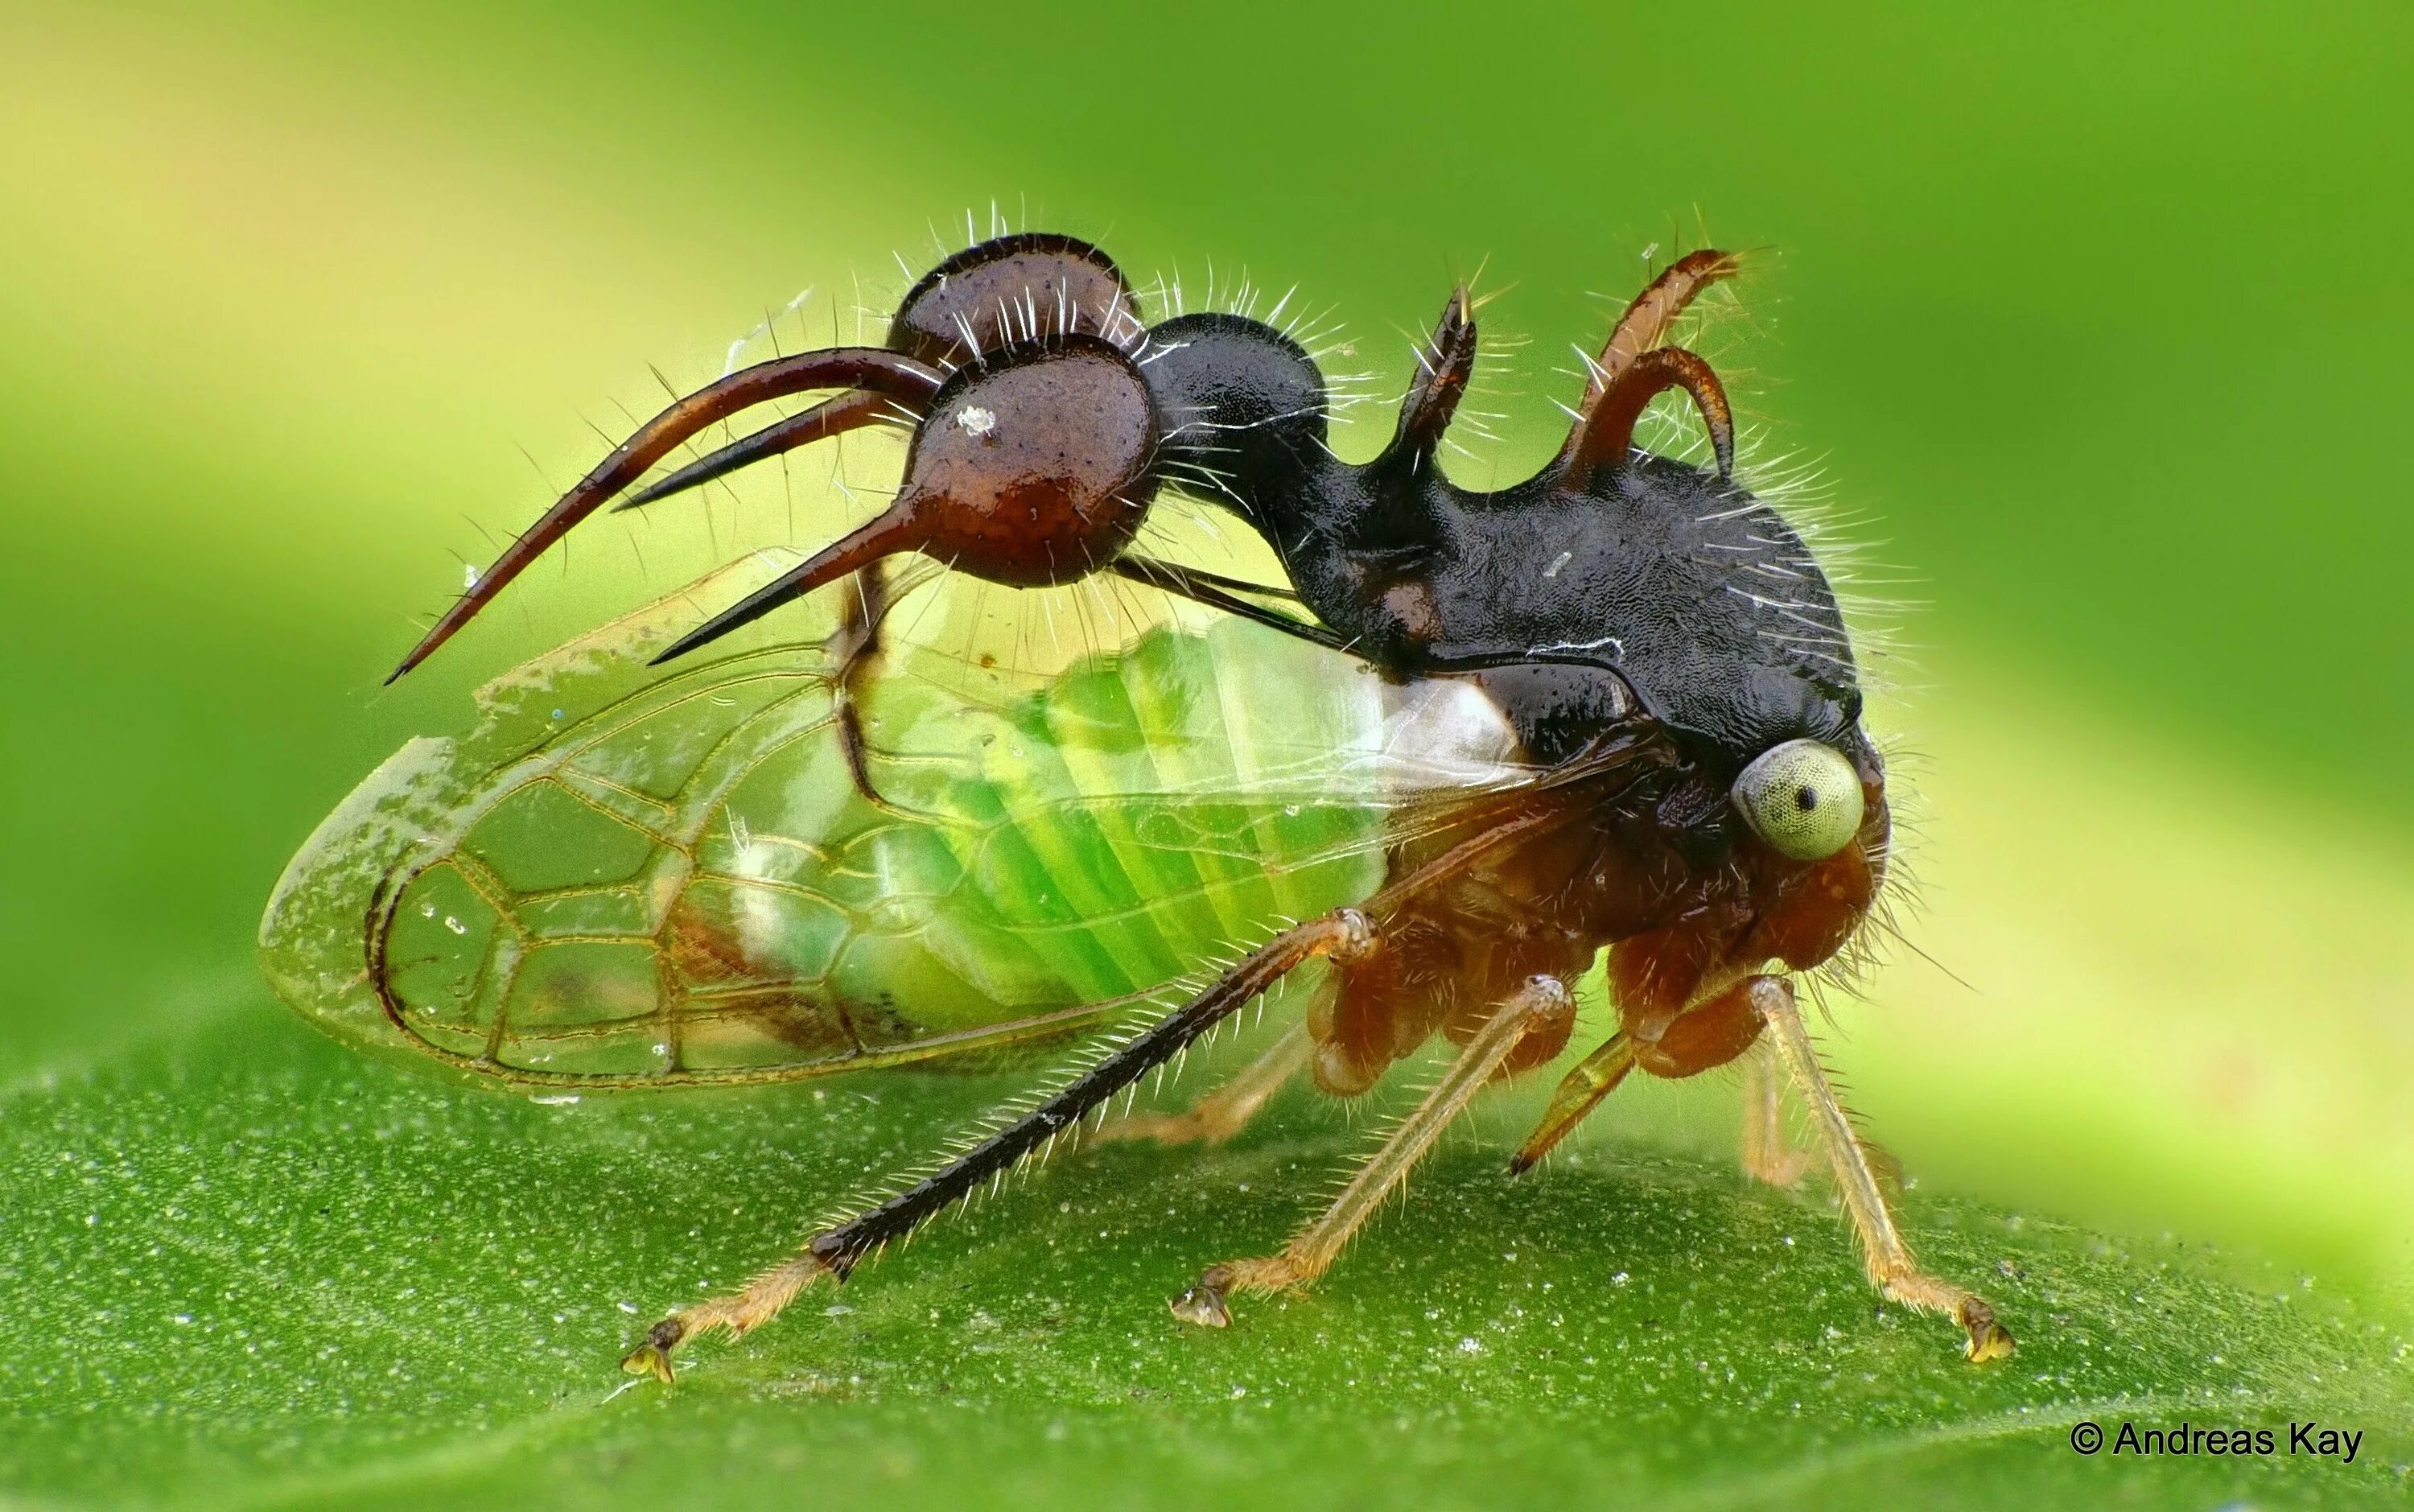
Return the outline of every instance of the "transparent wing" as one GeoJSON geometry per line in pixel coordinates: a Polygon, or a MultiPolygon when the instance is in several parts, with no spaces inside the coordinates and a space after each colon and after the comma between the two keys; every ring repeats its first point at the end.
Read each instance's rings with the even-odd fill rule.
{"type": "Polygon", "coordinates": [[[918,627],[857,685],[869,794],[858,786],[841,738],[827,606],[797,606],[692,664],[649,670],[647,656],[693,623],[696,605],[724,603],[793,565],[793,554],[766,551],[526,665],[484,688],[469,733],[407,744],[330,816],[286,871],[262,924],[263,962],[288,1001],[336,1034],[505,1081],[586,1088],[781,1079],[873,1065],[994,1055],[1053,1044],[1132,1014],[1289,921],[1361,898],[1381,882],[1385,846],[1468,798],[1538,779],[1502,758],[1507,736],[1472,688],[1445,681],[1399,688],[1343,656],[1238,621],[1198,625],[1163,613],[1113,651],[1065,655],[1062,641],[1025,641],[1021,655],[976,651],[996,601],[931,583],[896,610],[918,627]]]}

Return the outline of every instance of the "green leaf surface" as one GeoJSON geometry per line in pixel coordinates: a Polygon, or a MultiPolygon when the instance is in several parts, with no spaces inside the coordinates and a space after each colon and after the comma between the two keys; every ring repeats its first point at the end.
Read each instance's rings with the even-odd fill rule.
{"type": "Polygon", "coordinates": [[[1908,1227],[1941,1274],[1977,1280],[2022,1340],[2008,1363],[1968,1366],[1949,1326],[1878,1305],[1822,1191],[1775,1192],[1697,1158],[1600,1137],[1520,1182],[1502,1175],[1506,1126],[1450,1143],[1319,1288],[1244,1306],[1229,1332],[1183,1329],[1164,1305],[1207,1262],[1274,1247],[1368,1136],[1358,1116],[1296,1095],[1237,1143],[1211,1152],[1112,1145],[1069,1154],[736,1345],[701,1346],[675,1390],[622,1381],[614,1358],[653,1315],[769,1260],[827,1205],[923,1152],[1015,1082],[894,1072],[760,1089],[550,1103],[438,1084],[348,1055],[261,1000],[175,1049],[11,1094],[0,1135],[0,1207],[12,1214],[0,1303],[18,1338],[0,1362],[0,1480],[41,1505],[240,1506],[820,1503],[1170,1505],[1259,1499],[1295,1506],[1638,1501],[1667,1507],[1952,1500],[1958,1505],[2331,1505],[2399,1495],[2413,1420],[2404,1337],[2371,1307],[2200,1247],[2116,1240],[1912,1192],[1908,1227]],[[2077,1456],[2067,1439],[2079,1424],[2278,1428],[2270,1458],[2077,1456]],[[2364,1433],[2354,1464],[2287,1454],[2285,1425],[2311,1418],[2364,1433]]]}

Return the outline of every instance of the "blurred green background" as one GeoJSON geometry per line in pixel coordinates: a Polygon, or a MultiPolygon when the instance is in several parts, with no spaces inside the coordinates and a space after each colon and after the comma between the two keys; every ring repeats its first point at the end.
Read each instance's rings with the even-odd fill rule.
{"type": "MultiPolygon", "coordinates": [[[[1454,277],[1484,267],[1488,330],[1533,337],[1496,375],[1507,428],[1462,475],[1508,474],[1545,454],[1570,357],[1678,241],[1767,247],[1729,349],[1773,448],[1815,456],[1903,606],[1887,711],[1921,808],[1915,942],[1838,1027],[1860,1112],[1930,1189],[2128,1233],[2218,1239],[2401,1307],[2413,1267],[2414,840],[2414,514],[2402,475],[2414,143],[2405,88],[2414,13],[2400,6],[1662,7],[10,7],[0,59],[0,512],[7,555],[0,1102],[18,1121],[61,1081],[139,1061],[179,1074],[301,1035],[257,981],[250,936],[270,882],[322,814],[406,735],[458,724],[463,690],[574,621],[531,606],[390,694],[378,680],[461,576],[659,393],[646,367],[708,376],[727,342],[809,284],[826,300],[928,260],[970,206],[1093,237],[1136,272],[1247,273],[1334,307],[1390,385],[1454,277]]],[[[643,545],[700,565],[719,547],[700,522],[643,545]]],[[[1627,1118],[1646,1141],[1691,1116],[1669,1097],[1627,1118]]],[[[628,570],[629,546],[605,530],[571,560],[628,570]]]]}

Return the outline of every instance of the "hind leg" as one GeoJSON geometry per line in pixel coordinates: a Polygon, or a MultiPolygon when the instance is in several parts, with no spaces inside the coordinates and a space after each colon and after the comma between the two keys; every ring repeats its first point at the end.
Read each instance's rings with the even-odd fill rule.
{"type": "Polygon", "coordinates": [[[1284,931],[1194,997],[1020,1116],[882,1203],[852,1218],[815,1232],[794,1257],[760,1274],[738,1290],[681,1310],[657,1324],[621,1363],[626,1370],[671,1381],[674,1353],[696,1336],[717,1328],[741,1336],[771,1319],[802,1291],[825,1276],[842,1282],[864,1258],[911,1235],[916,1229],[1078,1130],[1085,1117],[1308,961],[1321,957],[1346,962],[1363,960],[1380,947],[1375,925],[1359,910],[1342,909],[1284,931]]]}

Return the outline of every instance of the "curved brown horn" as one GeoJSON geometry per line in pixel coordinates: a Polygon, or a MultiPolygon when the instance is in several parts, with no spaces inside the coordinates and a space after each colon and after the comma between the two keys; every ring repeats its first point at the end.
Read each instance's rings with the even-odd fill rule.
{"type": "Polygon", "coordinates": [[[787,603],[852,572],[868,567],[888,556],[922,545],[927,535],[927,525],[914,517],[913,510],[893,508],[818,551],[804,561],[679,638],[649,661],[655,666],[681,656],[750,623],[787,603]]]}
{"type": "Polygon", "coordinates": [[[1079,334],[958,370],[933,401],[916,435],[902,489],[884,512],[679,639],[654,660],[658,663],[684,655],[844,575],[901,551],[918,551],[985,580],[1026,588],[1068,582],[1105,567],[1123,552],[1144,517],[1157,483],[1151,468],[1162,438],[1153,397],[1139,366],[1108,340],[1079,334]]]}
{"type": "Polygon", "coordinates": [[[1621,466],[1632,447],[1635,424],[1651,398],[1671,388],[1681,387],[1690,395],[1707,427],[1721,480],[1732,478],[1736,452],[1732,411],[1720,381],[1706,361],[1682,347],[1661,347],[1638,355],[1612,380],[1572,434],[1559,470],[1565,486],[1585,488],[1597,468],[1621,466]]]}
{"type": "Polygon", "coordinates": [[[1631,302],[1617,322],[1591,371],[1579,411],[1580,417],[1588,415],[1607,387],[1644,353],[1663,340],[1672,325],[1695,298],[1712,285],[1736,276],[1742,268],[1739,255],[1706,247],[1676,260],[1631,302]]]}
{"type": "Polygon", "coordinates": [[[1468,291],[1463,283],[1455,290],[1439,319],[1429,344],[1416,352],[1421,368],[1402,401],[1395,434],[1378,463],[1390,463],[1406,457],[1409,468],[1419,467],[1434,453],[1466,390],[1475,360],[1478,335],[1468,291]]]}
{"type": "Polygon", "coordinates": [[[816,389],[859,388],[918,403],[927,402],[943,382],[943,374],[908,357],[879,348],[844,347],[772,360],[733,373],[677,401],[637,429],[512,544],[459,598],[386,680],[389,683],[410,671],[456,633],[547,547],[689,437],[738,412],[770,399],[816,389]]]}
{"type": "Polygon", "coordinates": [[[910,403],[873,390],[858,390],[831,398],[710,453],[634,493],[613,507],[615,512],[629,511],[700,486],[752,464],[827,438],[888,419],[903,419],[919,412],[919,405],[912,405],[907,414],[898,409],[910,403]]]}

